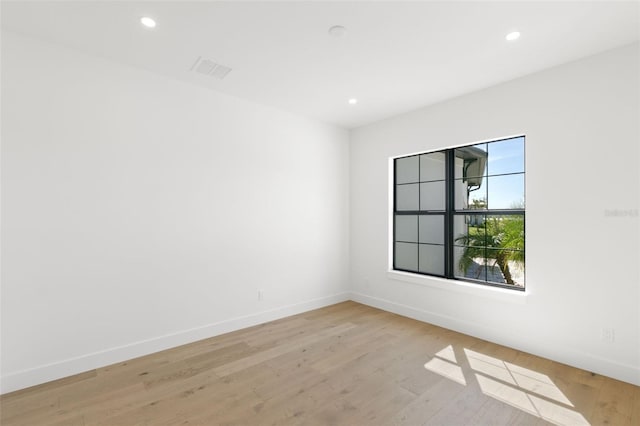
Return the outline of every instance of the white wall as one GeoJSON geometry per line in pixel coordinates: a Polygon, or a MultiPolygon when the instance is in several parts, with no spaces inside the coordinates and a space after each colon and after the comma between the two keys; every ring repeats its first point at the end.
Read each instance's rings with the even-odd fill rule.
{"type": "Polygon", "coordinates": [[[2,392],[9,391],[256,323],[348,299],[348,132],[331,126],[55,46],[9,33],[2,36],[2,392]],[[257,289],[264,289],[264,301],[257,301],[257,289]]]}
{"type": "Polygon", "coordinates": [[[640,91],[639,46],[635,44],[576,62],[351,131],[351,282],[356,300],[633,383],[640,384],[640,352],[639,199],[640,91]],[[526,268],[527,296],[482,288],[462,286],[428,278],[411,283],[395,279],[387,273],[389,250],[389,157],[520,134],[526,134],[526,268]],[[602,327],[615,329],[614,344],[601,341],[602,327]]]}

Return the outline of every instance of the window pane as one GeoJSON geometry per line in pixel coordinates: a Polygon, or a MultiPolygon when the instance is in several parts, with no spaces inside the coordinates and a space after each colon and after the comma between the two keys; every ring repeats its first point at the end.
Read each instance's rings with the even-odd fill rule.
{"type": "Polygon", "coordinates": [[[488,143],[488,175],[524,172],[524,137],[520,137],[511,139],[488,143]]]}
{"type": "Polygon", "coordinates": [[[454,215],[454,246],[466,246],[485,247],[487,244],[487,235],[485,227],[485,215],[454,215]]]}
{"type": "Polygon", "coordinates": [[[454,276],[461,278],[467,278],[477,280],[485,281],[487,272],[485,262],[485,247],[454,247],[454,276]]]}
{"type": "Polygon", "coordinates": [[[472,186],[466,181],[459,179],[454,181],[455,200],[454,203],[456,210],[462,210],[471,209],[475,210],[487,208],[487,192],[486,177],[476,179],[475,182],[480,185],[480,187],[472,186]]]}
{"type": "Polygon", "coordinates": [[[454,276],[462,278],[468,278],[482,281],[486,280],[485,254],[485,247],[487,242],[484,224],[485,220],[485,215],[455,215],[453,220],[454,222],[454,276]]]}
{"type": "Polygon", "coordinates": [[[419,242],[423,243],[440,244],[444,244],[444,216],[438,215],[421,215],[419,218],[419,242]]]}
{"type": "Polygon", "coordinates": [[[487,182],[488,192],[488,196],[487,200],[489,209],[520,209],[524,208],[524,174],[489,177],[487,182]]]}
{"type": "Polygon", "coordinates": [[[469,233],[468,225],[470,220],[470,215],[453,215],[453,224],[454,236],[453,240],[455,245],[467,245],[466,240],[463,240],[469,233]]]}
{"type": "Polygon", "coordinates": [[[407,184],[405,185],[396,185],[396,209],[401,211],[404,210],[419,210],[419,184],[407,184]]]}
{"type": "Polygon", "coordinates": [[[413,242],[417,242],[418,234],[418,216],[414,215],[395,215],[395,241],[413,242]]]}
{"type": "Polygon", "coordinates": [[[463,158],[461,157],[455,156],[454,167],[454,177],[457,179],[462,179],[463,177],[463,169],[465,162],[463,158]]]}
{"type": "Polygon", "coordinates": [[[400,269],[416,271],[418,270],[418,244],[408,243],[399,243],[395,243],[395,268],[400,269]]]}
{"type": "Polygon", "coordinates": [[[524,253],[520,251],[514,250],[487,249],[486,253],[487,271],[487,281],[507,285],[524,286],[524,253]]]}
{"type": "MultiPolygon", "coordinates": [[[[500,267],[497,262],[495,258],[487,257],[485,260],[487,279],[486,277],[486,281],[499,284],[506,284],[505,280],[500,267]]],[[[493,256],[493,253],[488,253],[488,256],[493,256]]]]}
{"type": "Polygon", "coordinates": [[[455,149],[456,164],[454,165],[455,178],[461,178],[466,181],[469,180],[471,185],[475,185],[473,177],[475,178],[487,175],[487,143],[470,146],[455,149]],[[461,159],[462,163],[457,159],[461,159]]]}
{"type": "Polygon", "coordinates": [[[444,275],[444,246],[439,245],[419,244],[419,271],[439,275],[444,275]]]}
{"type": "Polygon", "coordinates": [[[419,163],[418,156],[410,156],[412,157],[407,157],[396,159],[395,163],[396,183],[411,183],[418,182],[419,178],[419,163]]]}
{"type": "Polygon", "coordinates": [[[445,181],[436,182],[420,183],[420,210],[445,210],[445,181]]]}
{"type": "Polygon", "coordinates": [[[420,156],[420,181],[422,182],[426,181],[443,180],[445,179],[445,154],[441,152],[434,153],[426,154],[420,156]]]}
{"type": "Polygon", "coordinates": [[[493,248],[498,248],[520,250],[524,250],[525,239],[524,238],[524,215],[506,215],[502,216],[494,215],[487,215],[485,219],[484,228],[487,238],[487,246],[493,248]]]}

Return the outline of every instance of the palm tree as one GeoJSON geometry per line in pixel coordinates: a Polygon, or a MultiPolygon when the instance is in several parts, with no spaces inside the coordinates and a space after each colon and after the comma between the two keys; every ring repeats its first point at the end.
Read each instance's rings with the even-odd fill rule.
{"type": "Polygon", "coordinates": [[[508,215],[506,216],[487,216],[483,224],[476,226],[469,226],[468,232],[455,240],[457,244],[465,246],[459,262],[459,267],[466,274],[469,268],[474,262],[474,258],[495,258],[491,267],[498,266],[507,284],[515,284],[510,271],[509,262],[524,263],[524,215],[508,215]],[[485,255],[488,250],[493,254],[489,256],[485,255]]]}

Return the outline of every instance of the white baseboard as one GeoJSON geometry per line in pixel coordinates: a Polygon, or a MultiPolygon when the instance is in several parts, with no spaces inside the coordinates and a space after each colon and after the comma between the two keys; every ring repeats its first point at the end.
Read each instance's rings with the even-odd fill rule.
{"type": "Polygon", "coordinates": [[[0,393],[3,394],[113,364],[189,343],[282,318],[316,309],[349,300],[350,293],[341,293],[335,295],[314,299],[245,316],[235,318],[163,336],[73,358],[9,374],[0,378],[0,393]]]}
{"type": "Polygon", "coordinates": [[[502,330],[494,330],[475,323],[461,320],[456,318],[434,313],[384,299],[370,296],[355,292],[351,292],[351,300],[360,303],[410,318],[452,330],[528,353],[626,382],[640,386],[640,367],[620,363],[568,348],[560,342],[538,341],[527,336],[523,340],[523,336],[506,333],[502,330]]]}

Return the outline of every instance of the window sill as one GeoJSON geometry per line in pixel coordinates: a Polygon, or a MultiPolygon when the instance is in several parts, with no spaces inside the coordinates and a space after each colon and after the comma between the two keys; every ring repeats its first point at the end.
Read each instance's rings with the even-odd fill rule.
{"type": "Polygon", "coordinates": [[[463,281],[451,280],[437,277],[427,276],[392,270],[387,271],[388,278],[413,284],[437,289],[445,291],[460,293],[518,304],[526,304],[527,297],[529,293],[525,291],[512,290],[478,284],[468,283],[463,281]]]}

